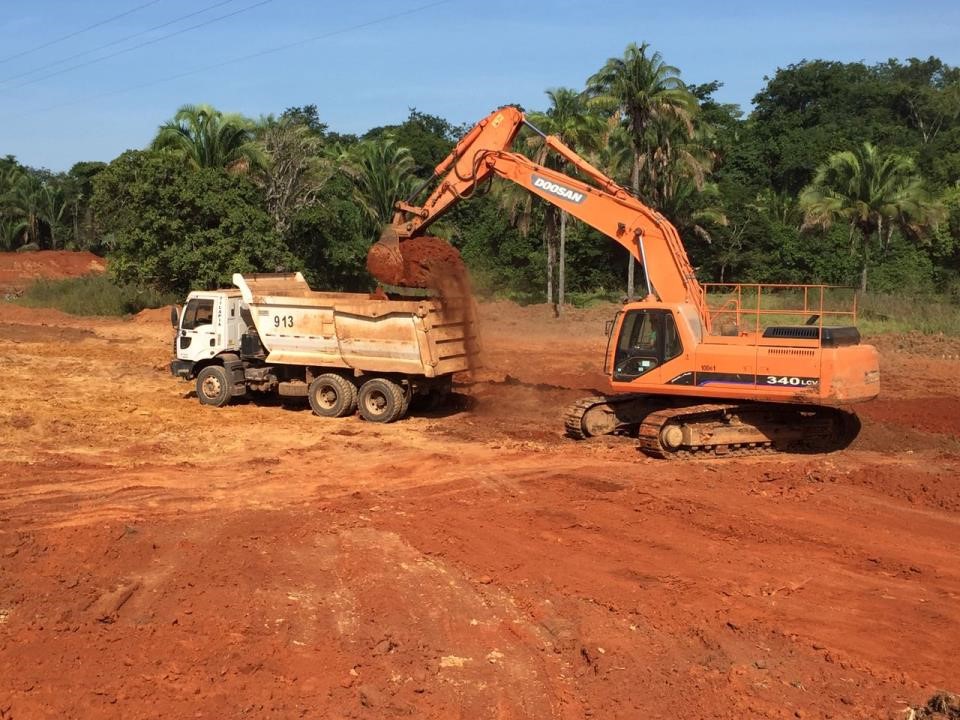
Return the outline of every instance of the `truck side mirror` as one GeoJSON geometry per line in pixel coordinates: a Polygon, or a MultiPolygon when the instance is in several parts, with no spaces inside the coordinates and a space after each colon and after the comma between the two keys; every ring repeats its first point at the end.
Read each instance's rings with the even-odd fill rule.
{"type": "Polygon", "coordinates": [[[605,321],[604,332],[605,336],[610,337],[612,333],[614,326],[615,322],[616,321],[612,320],[605,321]]]}
{"type": "Polygon", "coordinates": [[[170,312],[170,318],[173,328],[178,328],[179,324],[179,309],[177,305],[172,305],[170,312]]]}

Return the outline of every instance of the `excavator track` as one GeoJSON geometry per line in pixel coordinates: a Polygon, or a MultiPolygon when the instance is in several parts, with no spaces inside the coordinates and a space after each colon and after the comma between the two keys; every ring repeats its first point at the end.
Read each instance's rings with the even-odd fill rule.
{"type": "Polygon", "coordinates": [[[663,410],[649,414],[640,425],[638,437],[639,446],[647,454],[658,458],[680,459],[701,456],[729,457],[768,454],[776,451],[771,440],[747,441],[743,443],[707,443],[685,446],[671,447],[665,444],[663,434],[667,428],[673,425],[680,427],[685,423],[711,421],[716,424],[721,424],[723,418],[740,406],[725,404],[704,404],[663,410]]]}
{"type": "Polygon", "coordinates": [[[645,396],[635,395],[621,395],[619,396],[589,396],[574,402],[565,411],[563,417],[565,434],[573,439],[582,440],[599,435],[612,434],[634,424],[637,419],[630,417],[623,417],[621,411],[639,403],[645,408],[645,396]]]}
{"type": "Polygon", "coordinates": [[[855,414],[829,407],[767,403],[718,403],[664,407],[651,396],[630,395],[610,397],[596,396],[582,399],[569,406],[564,415],[565,434],[576,439],[619,432],[635,433],[641,450],[651,456],[668,459],[752,456],[783,452],[828,452],[847,446],[856,436],[861,426],[855,414]]]}

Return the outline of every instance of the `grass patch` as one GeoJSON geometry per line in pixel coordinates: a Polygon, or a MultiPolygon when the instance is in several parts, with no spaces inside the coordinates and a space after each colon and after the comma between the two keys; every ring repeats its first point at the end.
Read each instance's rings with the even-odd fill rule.
{"type": "Polygon", "coordinates": [[[621,291],[611,291],[600,289],[590,292],[570,292],[566,293],[565,298],[566,303],[582,309],[613,303],[617,304],[622,303],[625,297],[625,292],[621,291]]]}
{"type": "Polygon", "coordinates": [[[102,315],[117,316],[136,313],[146,308],[154,308],[177,303],[180,299],[174,295],[117,282],[107,274],[93,274],[80,277],[53,280],[41,279],[31,284],[15,302],[28,307],[51,307],[73,315],[102,315]]]}
{"type": "MultiPolygon", "coordinates": [[[[897,294],[867,292],[856,296],[857,315],[855,320],[851,315],[831,315],[825,312],[822,320],[824,325],[856,325],[863,335],[915,332],[928,335],[960,336],[960,305],[949,294],[897,294]]],[[[761,316],[760,327],[803,324],[810,316],[819,314],[819,295],[812,292],[806,299],[808,312],[792,312],[804,307],[805,299],[801,290],[785,289],[763,292],[760,308],[767,313],[761,316]]],[[[852,290],[831,288],[824,294],[823,311],[848,311],[853,309],[854,294],[852,290]]],[[[756,315],[751,312],[757,308],[756,292],[745,290],[741,299],[743,311],[742,320],[744,330],[753,330],[756,315]]],[[[709,293],[708,305],[716,313],[730,295],[723,293],[709,293]]],[[[715,315],[715,322],[735,321],[735,313],[729,312],[715,315]]]]}
{"type": "Polygon", "coordinates": [[[868,293],[860,298],[857,324],[863,333],[870,334],[919,332],[930,335],[940,334],[952,336],[960,336],[960,305],[955,304],[947,295],[934,295],[902,296],[888,294],[868,293]]]}

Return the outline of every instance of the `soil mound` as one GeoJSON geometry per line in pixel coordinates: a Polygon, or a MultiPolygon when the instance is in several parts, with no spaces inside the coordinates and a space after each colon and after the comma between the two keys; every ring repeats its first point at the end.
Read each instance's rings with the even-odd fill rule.
{"type": "Polygon", "coordinates": [[[105,271],[107,264],[105,259],[85,251],[37,251],[33,252],[10,252],[0,253],[0,292],[19,292],[39,278],[54,279],[83,276],[89,274],[98,274],[105,271]]]}
{"type": "Polygon", "coordinates": [[[163,323],[170,324],[170,314],[171,306],[164,306],[159,308],[147,308],[134,315],[133,319],[135,323],[150,324],[163,323]]]}
{"type": "Polygon", "coordinates": [[[379,243],[373,246],[368,254],[367,268],[376,279],[385,284],[413,288],[450,289],[469,288],[468,272],[458,250],[445,240],[435,236],[424,236],[399,241],[399,255],[384,244],[379,243]]]}

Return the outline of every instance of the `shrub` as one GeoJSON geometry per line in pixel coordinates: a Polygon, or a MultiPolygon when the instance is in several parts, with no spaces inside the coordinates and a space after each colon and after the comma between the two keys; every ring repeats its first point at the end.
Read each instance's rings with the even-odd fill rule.
{"type": "Polygon", "coordinates": [[[146,308],[153,308],[178,302],[180,298],[174,295],[161,293],[153,289],[141,288],[129,283],[120,283],[108,275],[98,274],[72,278],[50,280],[41,278],[29,286],[17,301],[21,305],[32,307],[52,307],[74,315],[120,315],[136,313],[146,308]]]}

